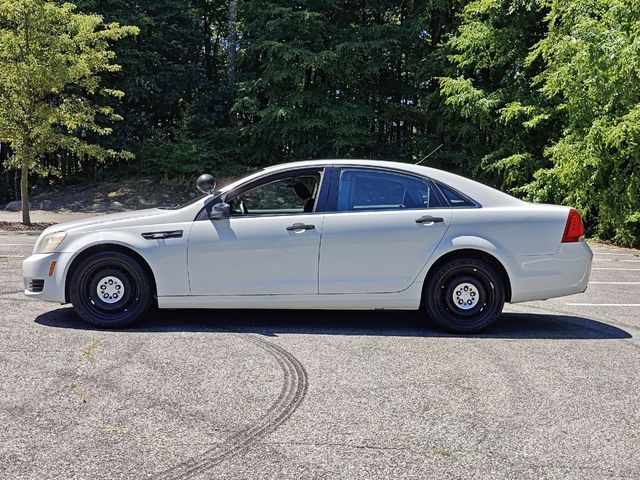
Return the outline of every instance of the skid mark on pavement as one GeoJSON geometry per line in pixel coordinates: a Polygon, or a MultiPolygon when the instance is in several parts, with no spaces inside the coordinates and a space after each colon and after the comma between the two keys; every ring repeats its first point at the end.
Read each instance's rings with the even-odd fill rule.
{"type": "Polygon", "coordinates": [[[287,420],[303,402],[308,386],[307,373],[300,361],[286,350],[255,335],[250,334],[232,333],[236,336],[257,346],[276,360],[284,375],[283,385],[278,398],[259,420],[252,425],[240,431],[221,443],[193,458],[161,473],[153,478],[165,480],[174,479],[190,479],[203,474],[225,460],[246,450],[252,445],[275,430],[287,420]]]}

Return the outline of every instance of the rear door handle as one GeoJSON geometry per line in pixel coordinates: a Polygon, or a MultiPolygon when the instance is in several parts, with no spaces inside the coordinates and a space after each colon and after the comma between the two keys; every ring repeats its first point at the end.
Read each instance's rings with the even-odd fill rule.
{"type": "Polygon", "coordinates": [[[425,215],[415,220],[415,222],[420,224],[420,223],[424,224],[425,223],[439,223],[444,221],[445,220],[441,217],[434,217],[430,215],[425,215]]]}
{"type": "Polygon", "coordinates": [[[309,230],[315,229],[315,225],[312,225],[300,223],[294,223],[293,225],[286,227],[287,232],[288,231],[309,230]]]}

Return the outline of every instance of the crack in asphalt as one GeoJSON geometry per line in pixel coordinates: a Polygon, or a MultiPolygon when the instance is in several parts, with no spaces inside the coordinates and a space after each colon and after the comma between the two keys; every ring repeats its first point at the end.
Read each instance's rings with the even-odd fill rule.
{"type": "Polygon", "coordinates": [[[207,450],[193,458],[162,472],[158,475],[153,475],[153,479],[170,480],[176,479],[185,480],[203,474],[215,466],[231,457],[244,452],[257,442],[286,422],[302,403],[306,395],[308,387],[308,379],[306,370],[299,360],[286,350],[255,335],[229,332],[234,335],[257,346],[276,360],[284,375],[283,386],[277,399],[265,413],[252,425],[238,432],[219,444],[207,450]]]}

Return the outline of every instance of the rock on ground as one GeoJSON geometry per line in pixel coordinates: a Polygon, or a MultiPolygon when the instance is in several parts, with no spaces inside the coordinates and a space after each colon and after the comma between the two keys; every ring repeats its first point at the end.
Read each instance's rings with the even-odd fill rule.
{"type": "Polygon", "coordinates": [[[21,211],[22,207],[21,201],[17,200],[19,201],[14,201],[10,202],[5,206],[5,210],[8,211],[21,211]]]}

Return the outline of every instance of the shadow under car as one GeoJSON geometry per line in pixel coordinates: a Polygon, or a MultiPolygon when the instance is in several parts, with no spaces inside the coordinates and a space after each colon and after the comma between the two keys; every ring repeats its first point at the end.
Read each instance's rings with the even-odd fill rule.
{"type": "MultiPolygon", "coordinates": [[[[141,321],[131,327],[116,330],[123,332],[219,332],[250,333],[267,336],[292,334],[331,335],[358,335],[412,337],[459,337],[505,339],[626,339],[632,337],[628,332],[612,325],[583,317],[560,314],[518,313],[503,313],[493,325],[481,333],[469,335],[450,334],[438,329],[424,318],[420,312],[406,311],[338,311],[302,310],[153,310],[141,321]]],[[[100,330],[84,322],[68,306],[40,314],[34,321],[40,325],[57,328],[100,330]]]]}

